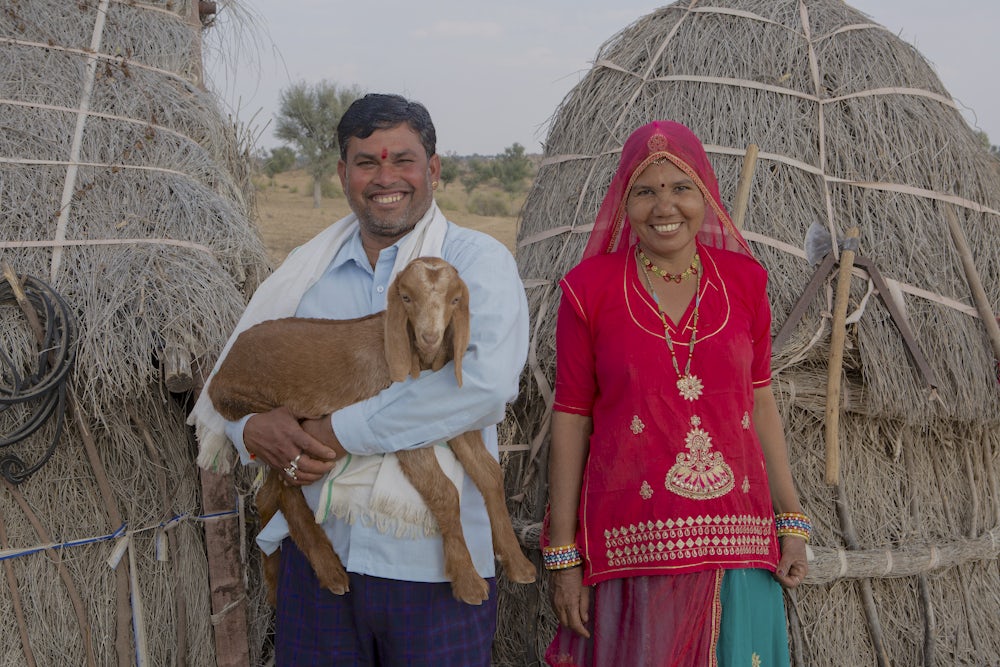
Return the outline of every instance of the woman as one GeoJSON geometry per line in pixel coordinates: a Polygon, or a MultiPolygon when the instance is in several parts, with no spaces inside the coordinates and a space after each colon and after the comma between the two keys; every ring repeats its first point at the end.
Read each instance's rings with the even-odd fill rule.
{"type": "Polygon", "coordinates": [[[807,573],[806,546],[810,526],[802,511],[792,479],[781,422],[770,384],[770,310],[766,293],[767,276],[732,223],[719,198],[717,181],[699,139],[682,124],[660,120],[637,129],[625,143],[618,169],[603,202],[581,263],[565,277],[557,327],[557,373],[549,468],[550,515],[544,561],[552,576],[553,604],[561,626],[545,657],[550,665],[628,666],[789,665],[782,588],[797,586],[807,573]]]}

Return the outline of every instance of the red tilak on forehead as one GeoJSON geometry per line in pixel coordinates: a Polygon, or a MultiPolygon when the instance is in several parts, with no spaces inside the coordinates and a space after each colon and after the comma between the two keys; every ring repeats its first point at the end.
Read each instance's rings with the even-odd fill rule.
{"type": "Polygon", "coordinates": [[[388,154],[388,152],[386,148],[383,148],[381,153],[381,157],[383,160],[387,158],[388,154]]]}

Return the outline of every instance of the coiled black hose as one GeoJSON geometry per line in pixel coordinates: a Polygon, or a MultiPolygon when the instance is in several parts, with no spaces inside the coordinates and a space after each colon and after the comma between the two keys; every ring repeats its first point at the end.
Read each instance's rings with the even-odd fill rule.
{"type": "Polygon", "coordinates": [[[75,321],[73,314],[65,300],[47,284],[30,276],[23,276],[20,281],[27,301],[22,305],[9,281],[0,279],[0,305],[13,305],[18,308],[27,307],[32,309],[41,329],[38,344],[36,370],[25,376],[25,369],[14,362],[13,352],[0,345],[0,414],[16,405],[26,405],[28,416],[10,432],[0,434],[0,451],[6,452],[0,457],[0,474],[13,484],[19,484],[39,469],[51,458],[62,432],[66,409],[68,375],[74,361],[75,321]],[[5,450],[36,432],[54,414],[57,420],[54,435],[39,460],[34,463],[27,463],[15,452],[5,450]]]}

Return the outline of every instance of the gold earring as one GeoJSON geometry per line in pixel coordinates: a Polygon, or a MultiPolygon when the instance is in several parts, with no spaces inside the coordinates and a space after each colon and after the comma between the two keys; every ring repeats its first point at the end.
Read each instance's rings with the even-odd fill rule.
{"type": "Polygon", "coordinates": [[[432,182],[432,189],[436,190],[437,187],[439,182],[435,180],[435,181],[432,182]]]}

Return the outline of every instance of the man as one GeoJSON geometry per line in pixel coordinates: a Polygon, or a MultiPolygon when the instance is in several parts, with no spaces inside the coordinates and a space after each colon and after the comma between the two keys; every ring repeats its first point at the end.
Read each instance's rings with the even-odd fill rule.
{"type": "MultiPolygon", "coordinates": [[[[435,148],[436,132],[426,108],[399,96],[370,94],[350,105],[338,127],[341,156],[337,171],[353,213],[292,254],[269,281],[294,286],[274,298],[291,300],[296,316],[341,319],[359,317],[385,309],[390,278],[413,256],[438,254],[457,268],[470,290],[471,342],[463,361],[463,387],[458,389],[451,366],[394,384],[376,396],[322,418],[300,422],[284,407],[225,425],[244,463],[254,459],[281,471],[288,483],[301,486],[312,508],[317,508],[324,474],[346,455],[377,455],[430,445],[478,428],[494,456],[498,456],[495,424],[502,419],[506,403],[515,396],[527,351],[527,305],[513,258],[503,245],[484,234],[456,226],[444,219],[433,198],[441,167],[435,148]]],[[[490,583],[490,599],[479,607],[455,601],[445,575],[441,537],[398,537],[393,530],[382,532],[371,522],[328,518],[323,527],[350,574],[350,591],[341,597],[319,587],[309,563],[289,538],[282,541],[276,629],[276,658],[278,665],[488,665],[496,620],[494,561],[489,522],[482,497],[467,476],[460,485],[462,527],[478,572],[490,583]]],[[[247,309],[254,308],[263,286],[247,309]]]]}

